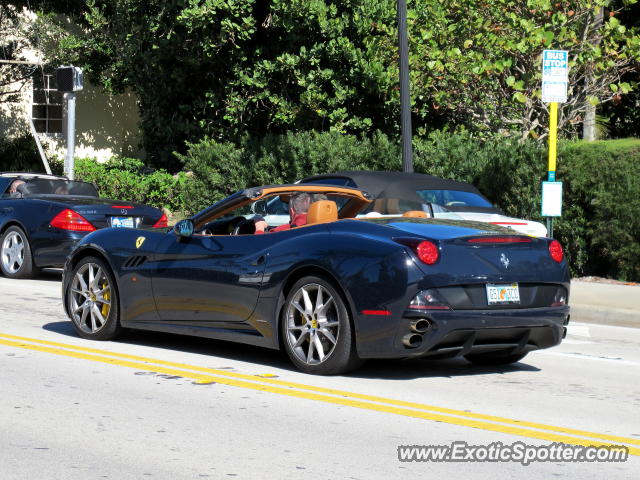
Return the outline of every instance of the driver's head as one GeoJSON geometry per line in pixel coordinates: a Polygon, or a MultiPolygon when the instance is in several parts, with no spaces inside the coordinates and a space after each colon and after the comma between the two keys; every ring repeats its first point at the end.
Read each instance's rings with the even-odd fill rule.
{"type": "Polygon", "coordinates": [[[303,214],[308,212],[312,199],[311,195],[307,193],[303,192],[302,193],[298,193],[292,196],[289,203],[289,207],[292,214],[303,214]]]}
{"type": "Polygon", "coordinates": [[[20,186],[25,184],[25,181],[19,179],[15,179],[11,184],[9,188],[9,193],[15,193],[19,190],[18,189],[20,186]]]}

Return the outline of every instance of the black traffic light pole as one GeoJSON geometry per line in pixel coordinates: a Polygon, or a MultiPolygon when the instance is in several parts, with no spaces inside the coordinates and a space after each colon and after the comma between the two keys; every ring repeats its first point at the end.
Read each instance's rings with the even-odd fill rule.
{"type": "Polygon", "coordinates": [[[412,147],[411,101],[410,98],[410,91],[408,49],[407,16],[406,0],[398,0],[398,33],[400,57],[400,93],[401,115],[402,152],[403,172],[413,172],[412,147]]]}

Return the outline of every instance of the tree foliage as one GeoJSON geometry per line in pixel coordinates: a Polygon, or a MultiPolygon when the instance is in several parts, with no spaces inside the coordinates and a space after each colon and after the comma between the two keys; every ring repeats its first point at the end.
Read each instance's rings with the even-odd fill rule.
{"type": "MultiPolygon", "coordinates": [[[[616,95],[610,103],[605,105],[601,114],[607,122],[607,133],[614,138],[635,137],[640,137],[640,93],[637,88],[627,95],[616,95]]],[[[620,16],[621,23],[627,27],[634,28],[640,28],[640,3],[636,3],[625,8],[620,16]]],[[[640,71],[636,70],[628,73],[622,79],[631,84],[638,85],[640,82],[640,71]]]]}
{"type": "Polygon", "coordinates": [[[24,19],[25,15],[21,8],[3,3],[0,7],[0,102],[13,102],[24,87],[36,68],[33,64],[23,63],[27,61],[25,53],[32,45],[32,32],[30,26],[24,19]]]}
{"type": "Polygon", "coordinates": [[[604,103],[632,90],[632,85],[620,79],[627,72],[637,70],[640,53],[640,40],[637,29],[622,26],[617,17],[621,9],[613,9],[610,0],[580,0],[570,1],[530,0],[519,2],[507,0],[445,0],[441,2],[424,2],[424,8],[414,10],[415,20],[411,34],[413,41],[412,61],[414,90],[420,111],[428,116],[429,108],[448,111],[456,124],[462,123],[473,129],[491,132],[517,132],[523,137],[544,138],[548,121],[546,105],[541,102],[541,55],[544,48],[569,50],[570,85],[568,102],[561,105],[559,128],[570,134],[581,121],[587,103],[604,103]],[[606,20],[599,26],[595,14],[604,7],[606,20]]]}
{"type": "MultiPolygon", "coordinates": [[[[398,132],[398,70],[396,16],[396,0],[235,0],[91,0],[68,3],[84,30],[61,41],[60,58],[84,66],[91,77],[110,91],[133,90],[139,98],[145,149],[158,165],[170,165],[173,150],[184,151],[185,142],[207,135],[214,139],[236,141],[246,134],[257,136],[290,131],[315,130],[370,135],[377,129],[395,137],[398,132]]],[[[560,128],[570,135],[581,121],[585,102],[604,103],[629,93],[635,85],[621,76],[638,69],[640,42],[637,26],[620,24],[619,13],[636,0],[574,0],[570,1],[530,0],[515,2],[508,0],[415,0],[409,3],[409,28],[414,126],[420,135],[438,128],[461,126],[486,136],[502,134],[543,139],[546,134],[547,108],[540,100],[541,54],[543,49],[567,49],[570,53],[570,101],[560,109],[560,128]],[[598,8],[605,8],[605,22],[600,26],[594,20],[598,8]]],[[[58,8],[66,2],[45,2],[44,9],[58,8]]]]}

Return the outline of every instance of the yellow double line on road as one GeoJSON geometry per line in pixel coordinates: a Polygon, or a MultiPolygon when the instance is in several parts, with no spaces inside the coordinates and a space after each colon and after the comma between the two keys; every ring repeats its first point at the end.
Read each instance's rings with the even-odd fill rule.
{"type": "Polygon", "coordinates": [[[458,410],[419,403],[399,400],[285,381],[258,375],[252,375],[174,362],[43,340],[0,333],[0,345],[14,347],[131,368],[139,370],[178,376],[194,380],[198,383],[215,383],[339,405],[462,426],[554,442],[585,446],[627,446],[631,455],[640,455],[640,439],[598,433],[458,410]]]}

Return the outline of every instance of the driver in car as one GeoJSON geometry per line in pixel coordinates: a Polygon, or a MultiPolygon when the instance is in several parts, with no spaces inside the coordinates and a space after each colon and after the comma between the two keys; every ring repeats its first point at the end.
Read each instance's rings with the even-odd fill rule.
{"type": "Polygon", "coordinates": [[[255,222],[256,229],[255,234],[263,234],[267,232],[277,232],[287,230],[296,227],[304,225],[307,223],[307,215],[310,205],[312,202],[312,196],[305,192],[300,192],[292,196],[289,202],[289,208],[290,222],[270,229],[262,217],[257,218],[255,222]]]}

